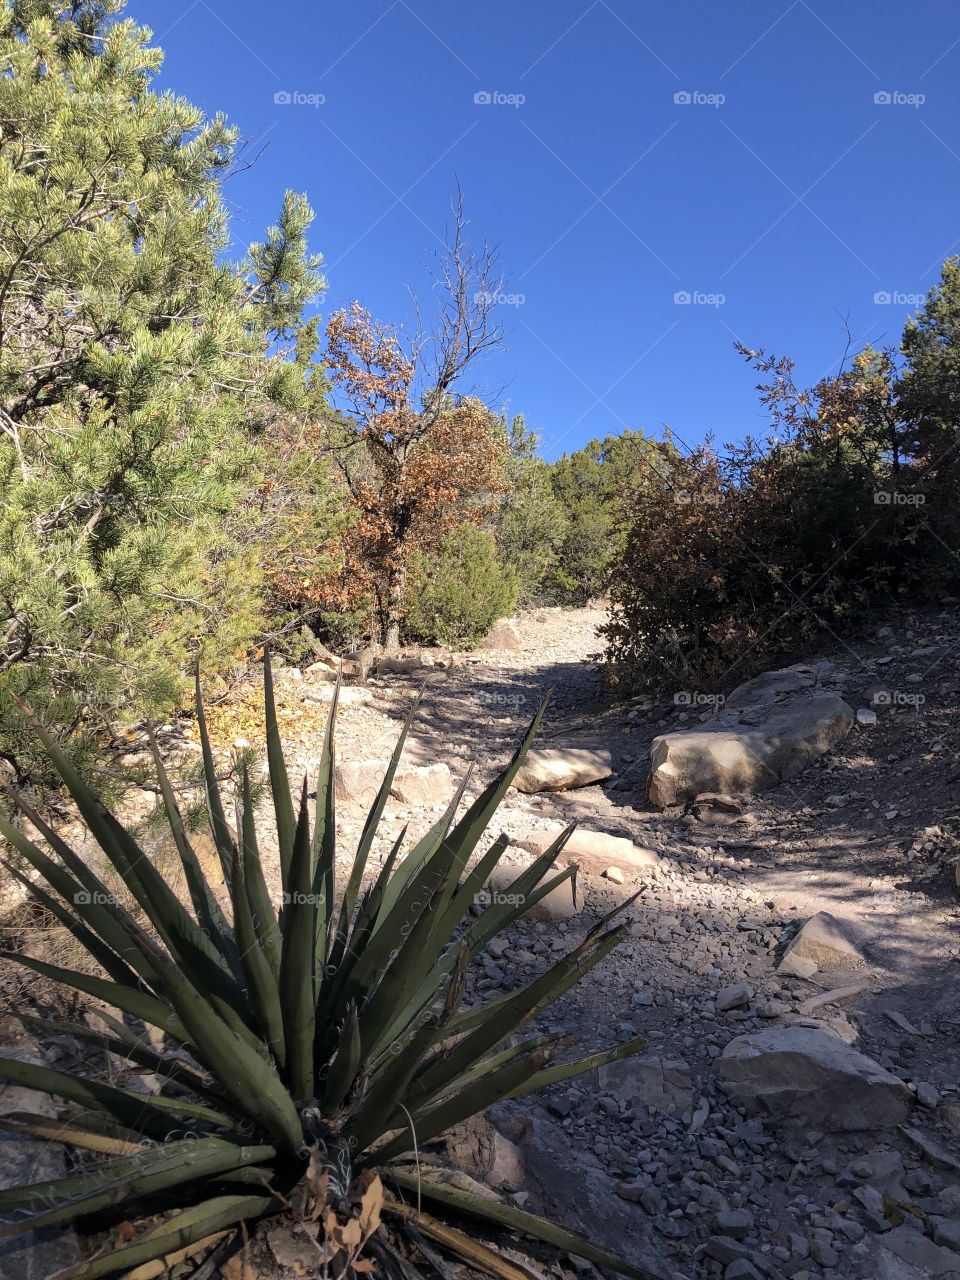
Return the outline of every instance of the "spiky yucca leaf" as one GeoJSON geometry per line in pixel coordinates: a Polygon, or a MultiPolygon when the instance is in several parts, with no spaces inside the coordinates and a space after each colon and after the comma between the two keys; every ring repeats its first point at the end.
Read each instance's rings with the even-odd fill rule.
{"type": "MultiPolygon", "coordinates": [[[[631,1043],[570,1063],[564,1035],[516,1036],[617,945],[623,930],[601,922],[576,949],[532,982],[474,1008],[462,1009],[468,965],[498,933],[576,871],[550,871],[571,830],[514,880],[510,902],[494,902],[476,915],[478,896],[507,847],[502,837],[480,852],[486,831],[529,748],[547,706],[541,707],[512,760],[457,819],[466,779],[446,812],[401,861],[405,831],[374,876],[366,872],[413,713],[408,717],[364,827],[346,884],[336,887],[334,732],[339,685],[334,689],[316,780],[316,812],[311,829],[306,779],[295,804],[284,762],[268,657],[265,666],[267,758],[282,874],[272,893],[261,860],[250,782],[245,773],[235,798],[236,831],[229,827],[198,685],[197,710],[209,820],[224,876],[220,892],[204,875],[153,740],[158,782],[189,895],[189,908],[174,895],[135,840],[88,789],[57,742],[37,724],[51,760],[108,861],[138,906],[137,916],[123,909],[83,859],[21,797],[14,797],[51,850],[47,853],[0,817],[0,833],[47,888],[27,879],[31,893],[71,931],[101,973],[67,970],[18,953],[6,957],[121,1012],[103,1014],[108,1032],[66,1023],[71,1034],[111,1055],[122,1071],[148,1068],[160,1083],[152,1096],[126,1090],[114,1070],[110,1084],[20,1061],[0,1059],[0,1076],[68,1100],[72,1109],[58,1122],[22,1116],[18,1132],[52,1136],[86,1154],[81,1169],[58,1182],[0,1192],[0,1214],[13,1215],[7,1233],[71,1220],[118,1202],[144,1204],[160,1190],[190,1207],[128,1244],[69,1270],[62,1280],[92,1280],[178,1253],[240,1221],[288,1210],[321,1187],[335,1209],[352,1202],[355,1172],[377,1168],[389,1178],[389,1160],[493,1103],[595,1067],[640,1047],[631,1043]],[[161,1050],[145,1041],[137,1026],[159,1027],[167,1041],[161,1050]]],[[[546,1224],[539,1234],[564,1248],[576,1238],[546,1224]]],[[[505,1225],[538,1233],[528,1215],[505,1225]]],[[[618,1265],[577,1241],[580,1255],[618,1265]]]]}

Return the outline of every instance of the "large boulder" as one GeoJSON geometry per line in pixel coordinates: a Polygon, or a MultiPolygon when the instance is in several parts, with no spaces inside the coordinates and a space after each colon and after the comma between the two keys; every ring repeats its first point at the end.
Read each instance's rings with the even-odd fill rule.
{"type": "Polygon", "coordinates": [[[335,772],[335,796],[337,801],[349,805],[355,805],[369,808],[376,797],[383,779],[385,768],[383,762],[366,760],[344,762],[337,765],[335,772]]]}
{"type": "MultiPolygon", "coordinates": [[[[613,865],[629,871],[645,870],[659,862],[659,856],[655,851],[634,844],[629,838],[586,829],[577,828],[556,858],[561,863],[577,862],[588,872],[601,874],[613,865]]],[[[556,840],[562,829],[533,831],[510,842],[534,854],[541,855],[556,840]]]]}
{"type": "Polygon", "coordinates": [[[864,1130],[897,1126],[908,1116],[912,1098],[905,1083],[825,1029],[799,1025],[777,1026],[738,1037],[728,1043],[716,1064],[717,1073],[730,1090],[750,1106],[780,1120],[790,1120],[831,1130],[864,1130]]]}
{"type": "Polygon", "coordinates": [[[813,761],[844,738],[854,725],[854,711],[836,692],[815,688],[816,669],[799,666],[766,674],[735,689],[716,718],[694,728],[665,733],[652,742],[647,797],[653,808],[664,808],[694,800],[702,793],[722,793],[733,796],[760,792],[802,773],[813,761]]]}
{"type": "Polygon", "coordinates": [[[604,747],[567,746],[530,750],[512,785],[524,793],[555,792],[591,785],[609,778],[613,771],[612,754],[604,747]]]}
{"type": "Polygon", "coordinates": [[[501,619],[495,623],[482,643],[482,648],[489,650],[496,650],[518,652],[522,650],[522,642],[519,632],[515,623],[507,619],[501,619]]]}

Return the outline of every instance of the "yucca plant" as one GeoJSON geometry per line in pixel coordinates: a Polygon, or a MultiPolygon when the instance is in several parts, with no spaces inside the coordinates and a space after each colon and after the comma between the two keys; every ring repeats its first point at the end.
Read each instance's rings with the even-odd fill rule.
{"type": "MultiPolygon", "coordinates": [[[[87,826],[139,909],[133,915],[21,795],[15,801],[49,846],[48,854],[2,817],[0,832],[49,888],[9,866],[31,895],[67,928],[102,972],[99,977],[7,951],[6,957],[122,1013],[102,1013],[104,1032],[82,1024],[43,1022],[45,1030],[67,1033],[160,1080],[153,1095],[13,1059],[0,1059],[0,1078],[55,1096],[69,1104],[57,1122],[26,1114],[4,1118],[7,1129],[64,1142],[83,1154],[74,1173],[64,1179],[0,1191],[3,1237],[123,1206],[124,1217],[177,1207],[127,1243],[60,1273],[60,1280],[92,1280],[175,1255],[240,1223],[309,1211],[338,1240],[337,1212],[362,1224],[364,1242],[386,1272],[409,1277],[420,1248],[398,1251],[405,1233],[423,1243],[424,1234],[488,1270],[514,1275],[500,1255],[422,1211],[422,1202],[532,1236],[641,1280],[652,1272],[618,1261],[559,1226],[437,1179],[406,1154],[488,1107],[628,1055],[642,1046],[636,1040],[575,1061],[555,1061],[571,1041],[562,1036],[517,1034],[616,946],[626,926],[600,922],[572,952],[525,986],[471,1008],[462,1008],[468,966],[490,941],[576,871],[549,872],[570,831],[518,877],[507,900],[494,900],[477,915],[474,902],[507,846],[503,835],[470,863],[537,730],[542,707],[510,763],[457,820],[465,782],[444,815],[401,861],[402,834],[365,887],[365,871],[415,709],[404,725],[341,891],[335,880],[334,741],[337,695],[333,698],[322,745],[312,822],[306,778],[294,804],[281,746],[269,660],[264,664],[268,771],[278,840],[283,907],[276,909],[263,871],[249,778],[244,773],[230,827],[219,787],[198,684],[197,707],[209,818],[230,902],[220,905],[192,847],[151,732],[157,779],[192,906],[188,911],[130,834],[87,787],[58,743],[38,722],[34,727],[87,826]],[[159,1030],[161,1038],[137,1034],[140,1023],[159,1030]]],[[[352,1261],[340,1248],[340,1274],[352,1261]]]]}

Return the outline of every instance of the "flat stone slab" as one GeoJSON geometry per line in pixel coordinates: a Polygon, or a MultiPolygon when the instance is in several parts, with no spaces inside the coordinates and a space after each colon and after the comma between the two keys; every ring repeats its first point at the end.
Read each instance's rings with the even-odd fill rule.
{"type": "Polygon", "coordinates": [[[826,1030],[796,1025],[775,1027],[741,1036],[728,1043],[716,1064],[717,1074],[743,1102],[780,1120],[791,1120],[832,1130],[845,1131],[892,1127],[901,1123],[910,1111],[911,1095],[904,1082],[826,1030]]]}
{"type": "Polygon", "coordinates": [[[513,783],[514,788],[525,793],[554,792],[577,788],[600,782],[613,775],[612,753],[604,747],[579,747],[569,746],[530,750],[513,783]]]}
{"type": "MultiPolygon", "coordinates": [[[[646,869],[659,863],[659,855],[654,851],[635,844],[629,838],[578,828],[571,836],[557,857],[558,862],[566,865],[577,861],[588,873],[604,874],[612,865],[627,870],[646,869]]],[[[538,856],[546,851],[556,840],[562,829],[531,832],[510,842],[538,856]]]]}

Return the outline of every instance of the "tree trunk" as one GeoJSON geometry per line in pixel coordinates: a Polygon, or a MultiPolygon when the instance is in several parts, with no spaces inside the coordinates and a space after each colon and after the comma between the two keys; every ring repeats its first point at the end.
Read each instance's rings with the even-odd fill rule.
{"type": "Polygon", "coordinates": [[[400,628],[403,615],[403,607],[406,583],[406,564],[401,564],[391,572],[387,587],[386,614],[383,638],[384,650],[388,654],[397,652],[400,647],[400,628]]]}

